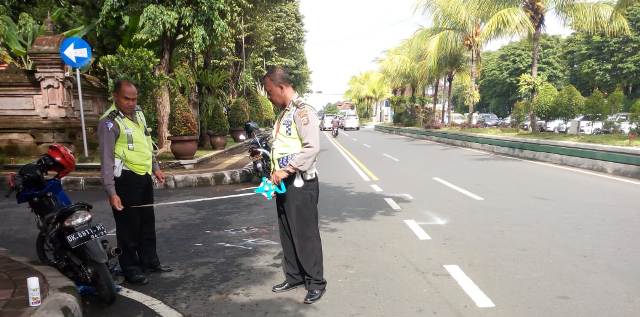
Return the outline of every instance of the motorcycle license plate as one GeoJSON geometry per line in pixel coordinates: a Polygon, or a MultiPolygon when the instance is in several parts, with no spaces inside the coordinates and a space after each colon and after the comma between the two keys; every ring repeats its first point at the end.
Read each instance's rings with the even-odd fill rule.
{"type": "Polygon", "coordinates": [[[98,224],[87,229],[70,234],[66,238],[69,244],[73,249],[84,244],[90,241],[98,238],[107,234],[106,228],[102,224],[98,224]]]}

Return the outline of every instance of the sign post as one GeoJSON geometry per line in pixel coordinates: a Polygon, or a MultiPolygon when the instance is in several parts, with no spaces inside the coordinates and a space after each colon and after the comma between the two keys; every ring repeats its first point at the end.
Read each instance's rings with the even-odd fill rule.
{"type": "Polygon", "coordinates": [[[88,152],[84,114],[82,92],[80,74],[79,68],[83,67],[91,61],[91,47],[87,42],[80,38],[75,37],[65,38],[60,47],[60,55],[64,63],[76,69],[76,77],[78,88],[78,94],[80,105],[80,111],[82,132],[84,151],[84,156],[88,158],[88,152]]]}

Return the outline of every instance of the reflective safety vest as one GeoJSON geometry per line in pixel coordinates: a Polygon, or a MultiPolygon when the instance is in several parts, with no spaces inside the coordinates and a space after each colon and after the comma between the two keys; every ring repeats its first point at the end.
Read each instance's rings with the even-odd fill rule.
{"type": "Polygon", "coordinates": [[[292,103],[289,108],[285,109],[284,112],[274,126],[273,133],[273,140],[271,157],[272,159],[271,165],[273,171],[280,169],[285,168],[293,157],[302,150],[302,142],[300,139],[294,118],[297,108],[294,102],[292,103]]]}
{"type": "Polygon", "coordinates": [[[153,143],[149,132],[147,128],[146,121],[143,113],[139,107],[136,107],[135,115],[137,123],[127,117],[118,110],[114,103],[105,113],[101,119],[107,117],[118,124],[120,132],[115,144],[114,154],[116,159],[122,160],[125,168],[130,170],[139,175],[152,174],[153,150],[153,143]]]}

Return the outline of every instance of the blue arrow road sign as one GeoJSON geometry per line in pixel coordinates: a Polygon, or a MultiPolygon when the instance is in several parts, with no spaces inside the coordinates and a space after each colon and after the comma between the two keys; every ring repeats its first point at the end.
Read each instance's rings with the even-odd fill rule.
{"type": "Polygon", "coordinates": [[[61,58],[63,59],[64,63],[74,68],[80,68],[84,66],[90,62],[91,58],[91,48],[89,44],[81,38],[75,37],[71,37],[65,39],[62,43],[59,50],[61,58]]]}

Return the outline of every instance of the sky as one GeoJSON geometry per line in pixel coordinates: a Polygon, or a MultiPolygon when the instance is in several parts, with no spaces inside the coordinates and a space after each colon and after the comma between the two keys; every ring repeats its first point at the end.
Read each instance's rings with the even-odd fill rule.
{"type": "MultiPolygon", "coordinates": [[[[399,44],[402,40],[410,37],[419,27],[430,25],[430,18],[415,9],[416,0],[301,0],[300,4],[306,31],[305,51],[311,73],[311,89],[316,92],[307,96],[308,102],[318,109],[324,107],[327,103],[343,100],[342,94],[346,91],[349,79],[353,76],[368,70],[377,70],[376,59],[382,57],[385,51],[399,44]]],[[[549,17],[547,23],[547,33],[568,35],[570,30],[563,28],[556,18],[549,17]]],[[[489,43],[487,49],[494,50],[509,42],[509,38],[489,43]]]]}

